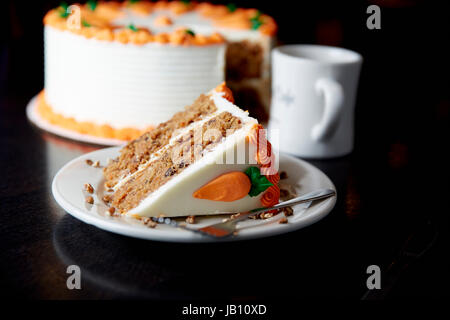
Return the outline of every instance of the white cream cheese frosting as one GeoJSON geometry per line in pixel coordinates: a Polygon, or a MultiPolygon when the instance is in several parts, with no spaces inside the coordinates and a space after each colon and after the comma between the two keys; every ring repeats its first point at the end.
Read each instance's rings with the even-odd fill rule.
{"type": "Polygon", "coordinates": [[[45,98],[56,112],[79,121],[87,121],[99,124],[107,124],[115,128],[133,127],[143,129],[167,120],[176,112],[195,99],[198,95],[207,91],[224,80],[224,56],[225,46],[221,44],[202,46],[177,46],[170,44],[149,43],[144,45],[127,44],[89,39],[73,33],[56,29],[50,26],[45,26],[45,98]]]}

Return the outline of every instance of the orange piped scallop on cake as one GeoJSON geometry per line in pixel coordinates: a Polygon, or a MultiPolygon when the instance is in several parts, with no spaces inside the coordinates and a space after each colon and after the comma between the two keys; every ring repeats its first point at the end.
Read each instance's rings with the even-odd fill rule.
{"type": "MultiPolygon", "coordinates": [[[[259,162],[262,158],[260,146],[268,145],[267,136],[256,119],[249,117],[248,113],[232,103],[233,99],[232,91],[223,83],[207,94],[202,95],[183,111],[176,114],[169,120],[130,143],[122,149],[119,157],[111,161],[104,170],[104,174],[107,186],[114,189],[111,205],[123,214],[142,216],[164,216],[169,217],[216,214],[222,212],[241,212],[264,206],[269,207],[279,202],[278,175],[274,167],[272,175],[264,175],[262,168],[268,168],[270,164],[259,162]],[[256,141],[254,135],[260,138],[256,141]],[[261,130],[260,134],[254,130],[261,130]]],[[[268,155],[264,159],[274,160],[274,156],[268,155]]]]}

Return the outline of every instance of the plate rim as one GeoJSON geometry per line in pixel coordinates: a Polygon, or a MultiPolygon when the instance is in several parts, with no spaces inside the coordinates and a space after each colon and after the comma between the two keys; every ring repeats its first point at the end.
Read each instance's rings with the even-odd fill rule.
{"type": "Polygon", "coordinates": [[[248,234],[242,234],[234,237],[230,237],[223,239],[216,239],[189,232],[184,230],[179,230],[180,233],[173,236],[170,230],[169,235],[161,230],[146,228],[140,228],[122,223],[118,223],[113,219],[110,220],[98,217],[94,214],[85,212],[76,207],[60,193],[57,187],[57,182],[62,174],[71,166],[75,163],[82,161],[86,158],[92,158],[95,153],[111,152],[115,149],[120,150],[121,147],[115,146],[101,149],[88,153],[83,154],[67,163],[61,168],[57,172],[53,179],[51,188],[53,197],[59,206],[67,213],[78,220],[106,231],[124,236],[140,239],[163,242],[182,243],[199,243],[230,242],[266,238],[299,230],[319,221],[328,215],[335,206],[337,200],[337,191],[335,185],[325,173],[313,165],[306,161],[295,157],[286,153],[280,153],[281,156],[293,161],[305,167],[309,171],[312,169],[320,173],[330,186],[336,193],[334,197],[324,200],[321,207],[317,208],[318,212],[296,223],[287,224],[282,228],[273,229],[266,233],[256,232],[248,234]],[[151,234],[156,231],[161,233],[151,234]]]}

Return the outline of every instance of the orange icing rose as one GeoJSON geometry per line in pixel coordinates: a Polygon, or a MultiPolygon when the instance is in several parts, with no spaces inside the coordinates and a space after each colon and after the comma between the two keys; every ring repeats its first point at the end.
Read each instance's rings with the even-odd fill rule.
{"type": "Polygon", "coordinates": [[[227,87],[225,82],[223,82],[215,88],[215,91],[218,92],[223,92],[224,94],[223,98],[224,98],[232,103],[234,103],[234,99],[232,91],[227,87]]]}
{"type": "Polygon", "coordinates": [[[155,41],[159,43],[164,44],[169,42],[169,35],[166,33],[160,33],[155,35],[155,41]]]}
{"type": "Polygon", "coordinates": [[[221,175],[209,182],[194,192],[193,195],[194,198],[218,201],[230,202],[238,200],[246,196],[249,192],[251,188],[251,184],[250,180],[246,174],[238,171],[226,173],[221,175]]]}
{"type": "Polygon", "coordinates": [[[155,10],[164,10],[168,9],[169,5],[169,2],[167,1],[158,1],[154,3],[154,6],[155,10]]]}
{"type": "Polygon", "coordinates": [[[218,43],[223,43],[225,42],[225,38],[220,34],[216,32],[212,34],[209,36],[209,40],[211,44],[218,43]]]}
{"type": "Polygon", "coordinates": [[[173,32],[169,35],[169,39],[172,44],[180,45],[185,44],[186,44],[196,37],[191,34],[187,33],[187,29],[185,28],[179,28],[173,32]]]}
{"type": "Polygon", "coordinates": [[[155,26],[168,26],[173,24],[172,20],[167,16],[160,16],[156,18],[154,22],[155,26]]]}
{"type": "Polygon", "coordinates": [[[255,161],[256,159],[257,163],[263,166],[267,166],[271,165],[272,155],[272,150],[270,142],[266,140],[265,146],[264,144],[258,144],[257,151],[255,157],[255,161]]]}
{"type": "Polygon", "coordinates": [[[266,176],[269,181],[270,182],[275,185],[277,185],[280,179],[280,177],[278,173],[278,172],[272,175],[268,175],[266,176]]]}
{"type": "Polygon", "coordinates": [[[233,29],[239,29],[243,30],[251,28],[251,24],[249,20],[239,19],[221,19],[216,22],[215,23],[214,25],[218,27],[223,27],[233,29]]]}
{"type": "Polygon", "coordinates": [[[256,146],[258,146],[259,143],[258,142],[260,138],[263,139],[265,139],[265,134],[263,126],[259,124],[258,124],[254,126],[252,131],[248,137],[250,143],[256,146]]]}
{"type": "Polygon", "coordinates": [[[268,36],[273,36],[275,33],[276,35],[277,29],[278,29],[276,24],[272,18],[268,19],[259,29],[261,33],[268,36]]]}
{"type": "Polygon", "coordinates": [[[111,21],[124,15],[120,10],[121,5],[120,3],[112,2],[99,2],[96,7],[95,10],[95,14],[109,21],[111,21]]]}
{"type": "Polygon", "coordinates": [[[262,175],[269,176],[273,175],[277,173],[277,171],[275,168],[275,157],[272,157],[270,161],[270,165],[266,166],[263,166],[259,169],[262,171],[260,171],[262,175]]]}
{"type": "Polygon", "coordinates": [[[275,161],[275,156],[272,151],[272,147],[270,143],[266,138],[265,132],[263,127],[259,123],[253,127],[253,131],[249,134],[248,139],[249,142],[257,147],[255,157],[256,162],[260,165],[261,174],[266,176],[271,175],[275,175],[277,172],[274,167],[275,161]]]}
{"type": "Polygon", "coordinates": [[[251,24],[250,19],[256,11],[252,9],[238,9],[233,12],[220,17],[216,16],[214,21],[214,25],[218,27],[223,27],[237,29],[251,29],[251,24]]]}
{"type": "Polygon", "coordinates": [[[278,204],[280,195],[280,190],[278,186],[274,185],[270,187],[266,190],[266,191],[261,198],[261,204],[265,207],[271,207],[277,204],[278,204]]]}
{"type": "Polygon", "coordinates": [[[129,7],[131,11],[132,11],[136,14],[142,16],[146,16],[150,14],[152,12],[153,8],[153,3],[145,1],[141,1],[132,3],[128,1],[126,3],[125,1],[125,6],[129,7]]]}
{"type": "Polygon", "coordinates": [[[211,5],[213,4],[203,2],[198,5],[197,8],[198,11],[202,16],[213,19],[219,18],[225,16],[230,13],[227,7],[223,5],[211,5]]]}
{"type": "Polygon", "coordinates": [[[178,15],[185,13],[192,10],[194,7],[195,6],[191,3],[185,3],[181,1],[173,1],[168,4],[169,9],[171,10],[173,14],[178,15]]]}

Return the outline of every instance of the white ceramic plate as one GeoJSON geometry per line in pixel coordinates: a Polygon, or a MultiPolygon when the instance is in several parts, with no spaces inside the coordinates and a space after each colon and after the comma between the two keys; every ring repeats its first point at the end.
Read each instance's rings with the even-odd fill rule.
{"type": "MultiPolygon", "coordinates": [[[[76,158],[64,166],[55,176],[52,185],[53,195],[58,204],[74,217],[82,221],[108,231],[132,237],[151,240],[174,242],[199,242],[232,241],[265,237],[297,230],[316,222],[326,216],[335,205],[336,197],[329,198],[318,202],[298,205],[294,207],[294,215],[290,216],[286,225],[277,223],[284,215],[280,214],[270,219],[262,220],[250,220],[239,222],[237,235],[225,239],[219,240],[162,224],[153,229],[145,226],[135,218],[121,217],[110,217],[105,214],[107,208],[101,200],[104,181],[101,169],[92,167],[86,164],[85,160],[90,159],[94,161],[99,160],[101,164],[106,164],[108,159],[117,157],[120,148],[116,147],[95,151],[76,158]],[[94,195],[94,205],[90,205],[85,202],[85,194],[83,187],[85,183],[90,183],[96,191],[94,195]]],[[[326,175],[318,169],[306,162],[285,154],[280,154],[280,171],[287,171],[288,178],[281,181],[295,187],[298,195],[322,188],[335,189],[334,185],[326,175]]],[[[195,226],[202,227],[222,220],[224,216],[197,217],[195,226]]]]}
{"type": "Polygon", "coordinates": [[[62,137],[68,138],[73,140],[85,142],[98,145],[111,146],[115,146],[122,145],[126,143],[126,141],[119,140],[115,139],[103,138],[85,134],[78,133],[74,131],[68,130],[52,124],[45,119],[41,117],[37,111],[37,96],[33,97],[27,105],[26,114],[29,120],[39,128],[62,137]]]}

